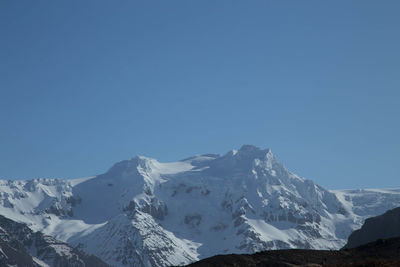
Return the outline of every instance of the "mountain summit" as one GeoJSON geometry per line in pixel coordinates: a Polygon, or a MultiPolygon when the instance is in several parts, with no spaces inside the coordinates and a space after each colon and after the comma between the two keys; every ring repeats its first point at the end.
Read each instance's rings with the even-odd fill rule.
{"type": "Polygon", "coordinates": [[[34,230],[40,230],[94,255],[115,266],[164,266],[185,264],[217,254],[238,253],[249,253],[270,249],[295,248],[337,249],[343,246],[352,231],[360,227],[365,218],[376,215],[400,205],[400,190],[363,190],[329,191],[311,181],[295,175],[278,162],[270,150],[244,144],[239,150],[233,150],[221,156],[213,154],[198,155],[176,162],[162,163],[154,159],[140,156],[117,163],[105,173],[94,177],[74,180],[40,179],[25,181],[0,181],[0,214],[28,224],[34,230]]]}

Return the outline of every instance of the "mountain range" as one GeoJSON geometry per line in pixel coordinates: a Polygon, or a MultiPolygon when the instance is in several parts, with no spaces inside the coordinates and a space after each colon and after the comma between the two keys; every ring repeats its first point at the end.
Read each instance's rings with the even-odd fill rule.
{"type": "Polygon", "coordinates": [[[291,172],[278,162],[270,149],[263,149],[245,144],[238,150],[233,150],[223,155],[208,154],[195,156],[175,162],[163,163],[151,158],[139,156],[116,163],[106,173],[93,177],[69,180],[59,179],[0,180],[0,214],[15,221],[25,223],[30,229],[58,239],[86,253],[95,255],[112,266],[163,266],[187,264],[213,255],[233,253],[252,253],[263,250],[299,248],[304,249],[337,249],[344,246],[350,233],[360,227],[366,218],[381,214],[400,205],[400,189],[328,190],[291,172]]]}

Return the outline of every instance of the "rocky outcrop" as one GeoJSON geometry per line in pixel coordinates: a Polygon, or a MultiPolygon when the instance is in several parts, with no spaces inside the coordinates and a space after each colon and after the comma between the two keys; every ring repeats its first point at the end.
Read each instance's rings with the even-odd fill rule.
{"type": "Polygon", "coordinates": [[[344,248],[351,248],[355,247],[372,242],[379,239],[384,239],[396,237],[400,237],[400,207],[390,210],[379,216],[373,217],[366,219],[361,229],[355,231],[348,237],[348,242],[344,248]]]}

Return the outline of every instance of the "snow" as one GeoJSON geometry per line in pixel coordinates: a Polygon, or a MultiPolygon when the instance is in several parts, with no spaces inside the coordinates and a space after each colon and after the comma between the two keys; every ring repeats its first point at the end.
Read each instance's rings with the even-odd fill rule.
{"type": "Polygon", "coordinates": [[[91,176],[89,177],[77,178],[69,180],[72,187],[73,187],[79,184],[87,181],[96,177],[97,176],[91,176]]]}
{"type": "Polygon", "coordinates": [[[193,167],[190,163],[184,162],[160,163],[160,162],[154,160],[153,162],[152,169],[152,173],[157,175],[170,174],[175,174],[191,170],[194,166],[193,167]]]}
{"type": "Polygon", "coordinates": [[[37,263],[39,265],[43,267],[52,267],[46,263],[45,262],[41,260],[36,257],[32,257],[33,261],[37,263]]]}

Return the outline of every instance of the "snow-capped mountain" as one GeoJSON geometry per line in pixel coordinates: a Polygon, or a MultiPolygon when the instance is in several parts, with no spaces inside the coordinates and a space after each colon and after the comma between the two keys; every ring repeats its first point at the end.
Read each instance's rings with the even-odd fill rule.
{"type": "Polygon", "coordinates": [[[26,181],[0,181],[0,213],[9,218],[27,223],[31,228],[53,236],[94,255],[115,266],[163,266],[184,264],[217,254],[234,253],[247,253],[268,249],[295,248],[337,249],[343,246],[351,232],[359,227],[367,217],[375,216],[400,205],[400,190],[357,190],[329,191],[310,181],[293,174],[277,161],[269,149],[264,150],[246,144],[237,151],[233,150],[222,156],[211,154],[196,156],[172,163],[161,163],[154,159],[145,157],[137,157],[117,163],[104,174],[88,178],[72,180],[50,179],[38,179],[26,181]]]}

